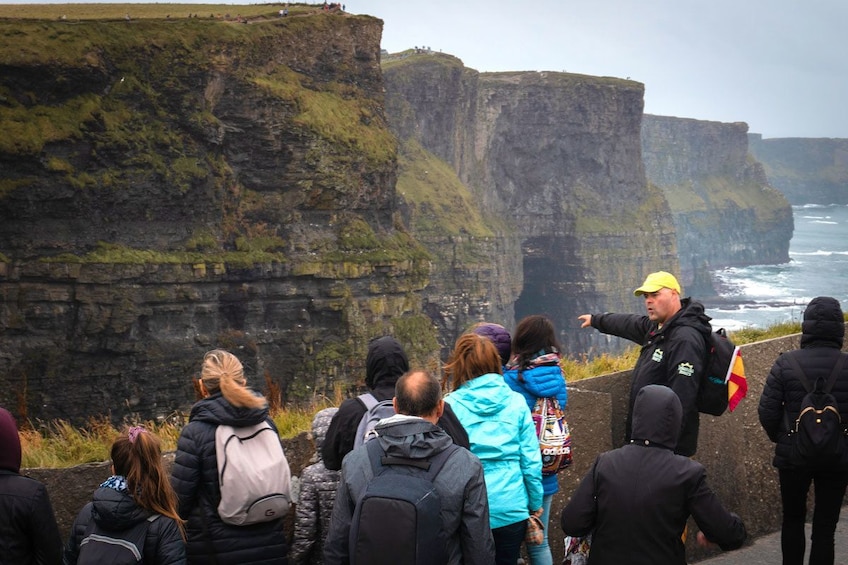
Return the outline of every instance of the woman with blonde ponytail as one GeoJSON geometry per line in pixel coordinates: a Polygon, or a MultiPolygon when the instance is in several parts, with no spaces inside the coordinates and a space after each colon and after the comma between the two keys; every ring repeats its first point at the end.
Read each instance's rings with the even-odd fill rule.
{"type": "Polygon", "coordinates": [[[204,354],[198,386],[202,398],[192,407],[188,423],[181,432],[170,480],[178,497],[179,515],[186,520],[187,558],[189,564],[234,565],[260,563],[268,565],[286,565],[288,551],[282,522],[282,518],[250,525],[236,526],[222,522],[217,510],[221,497],[217,465],[215,438],[216,428],[220,425],[244,427],[267,421],[276,432],[276,427],[270,418],[266,399],[248,387],[241,362],[232,354],[223,350],[213,350],[204,354]]]}
{"type": "Polygon", "coordinates": [[[64,555],[64,564],[115,563],[132,562],[141,554],[145,565],[181,565],[186,563],[183,523],[178,514],[176,498],[163,465],[160,439],[140,426],[134,426],[118,437],[111,447],[112,474],[95,492],[92,500],[81,511],[74,522],[64,555]]]}

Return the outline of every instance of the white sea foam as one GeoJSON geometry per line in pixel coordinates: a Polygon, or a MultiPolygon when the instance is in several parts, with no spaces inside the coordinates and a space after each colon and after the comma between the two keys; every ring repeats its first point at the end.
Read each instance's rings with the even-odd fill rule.
{"type": "Polygon", "coordinates": [[[844,310],[848,311],[848,220],[848,206],[836,205],[794,205],[795,229],[789,250],[790,262],[779,265],[763,265],[726,269],[713,273],[725,298],[739,304],[707,306],[707,314],[713,317],[713,326],[732,330],[747,326],[762,327],[781,322],[800,321],[806,304],[815,296],[832,296],[841,301],[844,310]]]}

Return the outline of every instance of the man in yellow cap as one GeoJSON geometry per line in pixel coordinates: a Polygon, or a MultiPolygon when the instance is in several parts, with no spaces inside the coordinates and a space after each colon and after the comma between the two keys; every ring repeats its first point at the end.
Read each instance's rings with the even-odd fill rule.
{"type": "Polygon", "coordinates": [[[630,441],[633,407],[638,391],[646,385],[658,384],[670,387],[680,399],[683,410],[682,426],[675,452],[689,457],[696,452],[699,427],[699,415],[696,403],[697,390],[707,362],[707,349],[712,329],[702,304],[689,298],[681,298],[682,289],[674,275],[663,270],[648,275],[643,284],[634,291],[634,295],[644,297],[647,315],[606,313],[580,315],[581,327],[593,327],[603,333],[613,335],[633,341],[643,348],[631,374],[631,390],[625,440],[630,441]]]}

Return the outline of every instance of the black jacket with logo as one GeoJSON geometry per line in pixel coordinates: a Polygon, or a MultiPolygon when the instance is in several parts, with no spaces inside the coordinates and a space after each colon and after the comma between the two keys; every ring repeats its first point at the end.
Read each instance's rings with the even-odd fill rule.
{"type": "Polygon", "coordinates": [[[631,373],[631,389],[626,431],[626,439],[631,438],[633,404],[639,390],[649,384],[661,384],[669,387],[677,393],[683,408],[683,416],[681,433],[675,450],[678,454],[690,456],[696,452],[699,428],[699,414],[696,403],[697,393],[707,361],[707,343],[712,329],[702,304],[685,297],[681,302],[681,309],[661,327],[644,315],[604,313],[592,316],[592,326],[602,332],[624,338],[641,345],[640,355],[631,373]]]}

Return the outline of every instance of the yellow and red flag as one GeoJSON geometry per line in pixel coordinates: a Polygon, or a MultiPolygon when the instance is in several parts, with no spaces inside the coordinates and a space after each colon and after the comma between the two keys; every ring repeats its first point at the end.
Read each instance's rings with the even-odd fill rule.
{"type": "Polygon", "coordinates": [[[736,346],[734,351],[732,361],[729,367],[726,381],[728,384],[728,409],[732,412],[736,407],[742,398],[746,396],[748,387],[740,347],[736,346]]]}

